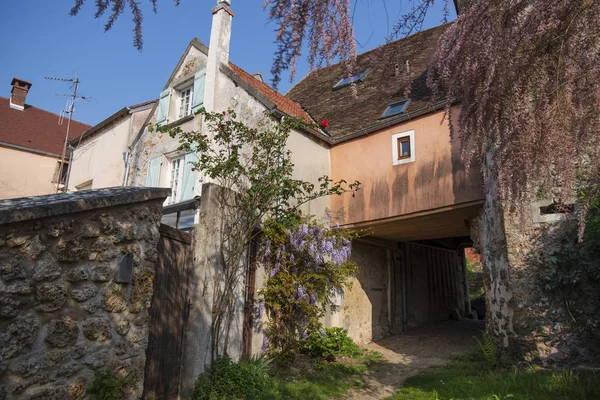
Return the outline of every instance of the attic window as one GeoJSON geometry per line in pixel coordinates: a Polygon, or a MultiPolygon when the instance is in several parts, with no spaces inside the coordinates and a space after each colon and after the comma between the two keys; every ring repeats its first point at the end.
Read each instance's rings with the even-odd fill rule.
{"type": "Polygon", "coordinates": [[[345,87],[355,82],[359,81],[366,76],[369,71],[369,69],[362,71],[361,72],[350,77],[344,78],[343,78],[339,81],[333,86],[333,89],[337,89],[345,87]]]}
{"type": "Polygon", "coordinates": [[[405,112],[407,108],[410,103],[410,99],[407,99],[399,102],[393,103],[387,106],[380,118],[381,119],[393,116],[405,112]]]}

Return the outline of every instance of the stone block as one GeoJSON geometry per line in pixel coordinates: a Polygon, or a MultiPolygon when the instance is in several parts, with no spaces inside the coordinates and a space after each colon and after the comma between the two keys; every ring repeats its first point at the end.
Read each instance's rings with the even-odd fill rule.
{"type": "Polygon", "coordinates": [[[36,260],[40,255],[46,248],[42,243],[38,234],[31,239],[26,242],[21,248],[22,253],[27,257],[32,260],[36,260]]]}
{"type": "Polygon", "coordinates": [[[18,281],[7,285],[3,287],[0,285],[1,291],[2,291],[8,294],[27,295],[33,293],[33,288],[28,281],[18,281]]]}
{"type": "Polygon", "coordinates": [[[12,234],[8,236],[8,238],[7,243],[9,247],[16,247],[24,245],[31,237],[30,235],[12,235],[12,234]]]}
{"type": "Polygon", "coordinates": [[[82,327],[84,335],[89,340],[102,342],[111,339],[112,335],[111,332],[111,325],[109,319],[106,317],[96,317],[94,318],[88,318],[82,323],[82,327]]]}
{"type": "Polygon", "coordinates": [[[94,298],[87,301],[82,304],[83,309],[85,310],[87,314],[93,314],[97,312],[102,306],[102,299],[100,298],[94,298]]]}
{"type": "Polygon", "coordinates": [[[110,284],[106,286],[104,290],[103,295],[104,308],[108,311],[115,313],[120,313],[127,309],[128,302],[129,300],[128,285],[119,284],[111,282],[110,284]]]}
{"type": "Polygon", "coordinates": [[[118,320],[116,330],[119,335],[124,336],[129,332],[131,326],[130,322],[127,318],[123,317],[118,320]]]}
{"type": "Polygon", "coordinates": [[[95,282],[107,282],[111,280],[114,276],[116,268],[111,268],[110,264],[103,263],[105,264],[99,264],[93,267],[91,273],[91,280],[95,282]]]}
{"type": "Polygon", "coordinates": [[[48,324],[47,335],[45,339],[46,343],[53,347],[62,348],[74,345],[76,343],[79,333],[79,328],[76,322],[71,318],[67,316],[61,317],[63,318],[50,320],[48,324]]]}
{"type": "Polygon", "coordinates": [[[0,318],[11,318],[16,317],[19,313],[19,307],[21,303],[20,301],[16,300],[4,295],[0,295],[0,318]]]}
{"type": "Polygon", "coordinates": [[[35,264],[33,278],[36,281],[51,281],[61,276],[62,270],[60,266],[53,260],[40,260],[35,264]]]}
{"type": "Polygon", "coordinates": [[[25,279],[27,276],[27,272],[26,263],[7,256],[0,259],[0,278],[5,281],[9,281],[17,279],[25,279]]]}
{"type": "Polygon", "coordinates": [[[82,377],[79,377],[76,382],[71,384],[67,386],[67,391],[70,400],[83,400],[86,394],[87,384],[86,380],[82,377]]]}
{"type": "Polygon", "coordinates": [[[152,295],[154,277],[155,273],[154,269],[148,268],[137,268],[134,272],[134,277],[131,300],[129,308],[130,312],[134,313],[138,313],[145,309],[149,308],[152,295]]]}
{"type": "Polygon", "coordinates": [[[17,317],[6,329],[0,330],[0,359],[6,360],[21,354],[34,343],[37,337],[40,325],[37,317],[33,314],[25,314],[27,315],[17,317]]]}
{"type": "Polygon", "coordinates": [[[84,281],[88,279],[90,274],[85,266],[77,266],[79,267],[72,268],[66,271],[65,274],[65,280],[71,282],[75,282],[84,281]]]}
{"type": "Polygon", "coordinates": [[[44,284],[39,286],[36,291],[35,297],[38,304],[36,307],[37,310],[43,312],[53,312],[59,310],[63,306],[67,299],[67,289],[65,285],[59,283],[57,284],[44,284]]]}
{"type": "Polygon", "coordinates": [[[72,289],[71,293],[71,297],[75,300],[79,302],[83,302],[93,297],[97,294],[97,289],[95,286],[91,285],[87,285],[85,286],[80,288],[74,289],[72,289]]]}
{"type": "Polygon", "coordinates": [[[56,245],[54,251],[56,256],[59,261],[66,262],[75,262],[82,259],[86,257],[89,250],[84,244],[82,240],[75,238],[68,240],[64,240],[61,238],[56,245]]]}

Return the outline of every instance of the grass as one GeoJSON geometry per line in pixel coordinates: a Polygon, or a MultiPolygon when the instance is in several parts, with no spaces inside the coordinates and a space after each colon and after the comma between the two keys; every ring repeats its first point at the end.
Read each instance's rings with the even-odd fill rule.
{"type": "Polygon", "coordinates": [[[456,357],[449,365],[442,367],[436,367],[418,375],[408,378],[405,382],[402,389],[388,400],[503,400],[507,399],[516,400],[551,400],[600,399],[600,375],[592,372],[555,371],[532,368],[521,368],[499,369],[490,367],[479,349],[456,357]]]}
{"type": "Polygon", "coordinates": [[[342,398],[353,388],[360,388],[363,384],[359,377],[367,371],[370,364],[381,359],[381,354],[374,352],[364,351],[362,355],[353,358],[347,357],[340,357],[338,362],[329,362],[302,357],[296,359],[288,365],[273,365],[273,384],[270,391],[264,394],[264,399],[315,400],[342,398]]]}

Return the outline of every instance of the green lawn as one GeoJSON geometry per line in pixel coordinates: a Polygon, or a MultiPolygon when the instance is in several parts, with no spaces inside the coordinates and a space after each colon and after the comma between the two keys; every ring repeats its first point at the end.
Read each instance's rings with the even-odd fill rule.
{"type": "Polygon", "coordinates": [[[264,399],[317,400],[322,400],[335,398],[339,398],[343,399],[345,394],[353,387],[360,387],[362,384],[359,378],[360,374],[366,371],[366,366],[362,365],[348,365],[337,363],[319,363],[312,372],[295,377],[273,379],[273,385],[270,391],[264,395],[264,399]]]}
{"type": "Polygon", "coordinates": [[[600,399],[600,374],[589,372],[555,371],[530,368],[515,368],[503,369],[491,368],[482,355],[481,351],[477,350],[457,357],[447,366],[433,368],[423,373],[407,379],[402,389],[388,400],[502,400],[506,399],[517,400],[551,400],[600,399]]]}
{"type": "Polygon", "coordinates": [[[292,362],[290,366],[282,365],[274,366],[271,390],[263,395],[263,399],[308,400],[343,399],[352,388],[359,388],[363,386],[361,375],[365,373],[373,362],[381,360],[381,353],[366,351],[362,351],[353,357],[339,357],[337,362],[329,362],[300,357],[292,362]]]}

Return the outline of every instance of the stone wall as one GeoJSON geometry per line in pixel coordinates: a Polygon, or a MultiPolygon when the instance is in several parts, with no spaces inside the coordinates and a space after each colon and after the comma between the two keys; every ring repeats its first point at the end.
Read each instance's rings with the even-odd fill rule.
{"type": "MultiPolygon", "coordinates": [[[[543,268],[549,264],[563,262],[558,253],[573,251],[577,236],[577,225],[576,214],[545,216],[543,220],[539,216],[539,204],[533,202],[531,209],[522,209],[514,213],[499,210],[495,218],[499,222],[502,239],[495,242],[495,246],[485,245],[485,232],[490,230],[489,224],[492,219],[484,213],[471,221],[471,234],[475,246],[481,249],[483,257],[483,275],[486,294],[486,329],[512,359],[541,362],[546,365],[569,367],[587,365],[598,366],[598,340],[589,340],[578,327],[580,318],[566,305],[573,300],[564,294],[546,290],[542,281],[547,272],[543,268]]],[[[597,290],[580,299],[589,308],[583,314],[593,315],[598,313],[592,307],[597,296],[597,290]]],[[[586,292],[588,284],[583,276],[576,289],[586,292]]]]}
{"type": "Polygon", "coordinates": [[[140,398],[142,394],[149,319],[147,310],[151,300],[162,204],[170,190],[162,189],[114,188],[100,190],[0,201],[0,399],[80,399],[85,397],[86,387],[93,381],[94,371],[108,368],[131,379],[126,398],[140,398]],[[116,283],[118,265],[132,260],[133,270],[131,283],[116,283]]]}

